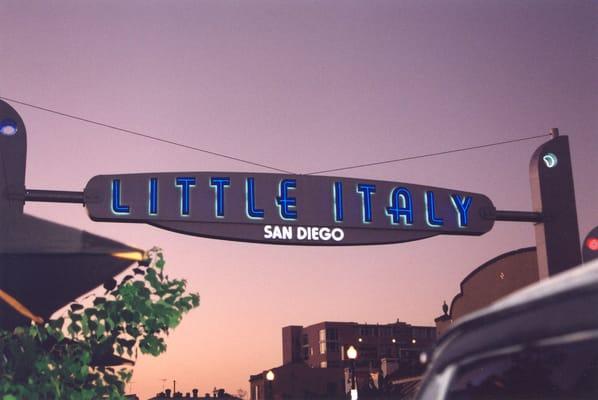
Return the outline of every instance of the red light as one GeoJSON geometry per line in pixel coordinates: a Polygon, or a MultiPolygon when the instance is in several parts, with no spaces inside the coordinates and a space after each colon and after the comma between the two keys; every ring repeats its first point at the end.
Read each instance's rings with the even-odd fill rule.
{"type": "Polygon", "coordinates": [[[591,237],[586,240],[586,245],[589,249],[593,251],[597,251],[598,249],[598,238],[594,237],[591,237]]]}

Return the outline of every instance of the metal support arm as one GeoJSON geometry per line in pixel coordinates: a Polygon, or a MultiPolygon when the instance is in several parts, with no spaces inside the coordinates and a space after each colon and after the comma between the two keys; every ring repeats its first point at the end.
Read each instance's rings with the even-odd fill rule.
{"type": "Polygon", "coordinates": [[[536,212],[517,211],[499,210],[495,210],[495,220],[498,221],[526,222],[531,222],[538,223],[543,221],[543,217],[542,213],[536,212]]]}
{"type": "Polygon", "coordinates": [[[68,203],[75,203],[84,204],[84,192],[70,191],[42,190],[34,190],[26,189],[24,201],[43,202],[68,203]]]}
{"type": "Polygon", "coordinates": [[[544,221],[544,217],[542,213],[538,212],[519,211],[503,210],[498,210],[491,208],[493,209],[485,209],[481,210],[483,218],[496,221],[526,222],[540,223],[544,221]]]}

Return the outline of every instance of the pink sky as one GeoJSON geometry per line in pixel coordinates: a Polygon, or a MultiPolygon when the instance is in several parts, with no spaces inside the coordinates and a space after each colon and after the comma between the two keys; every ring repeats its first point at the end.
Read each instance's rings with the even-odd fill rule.
{"type": "MultiPolygon", "coordinates": [[[[554,126],[570,137],[581,236],[597,224],[598,189],[594,164],[598,149],[598,115],[596,3],[559,1],[442,1],[302,2],[158,1],[81,3],[75,1],[39,2],[15,1],[2,3],[0,14],[0,95],[301,173],[543,134],[554,126]]],[[[307,325],[325,320],[389,323],[399,318],[410,323],[432,325],[444,300],[451,301],[463,277],[476,266],[503,252],[534,244],[532,224],[497,223],[491,232],[481,237],[438,237],[408,244],[344,248],[315,248],[245,244],[184,236],[143,225],[94,223],[78,205],[26,204],[26,212],[145,248],[163,247],[171,276],[187,278],[191,290],[199,292],[203,301],[168,338],[168,352],[158,358],[140,357],[135,368],[133,391],[145,398],[161,390],[163,377],[185,392],[197,387],[203,393],[218,385],[231,392],[248,387],[248,376],[282,363],[281,327],[291,324],[307,325]]],[[[267,171],[70,120],[14,104],[28,127],[27,188],[80,190],[96,174],[156,171],[267,171]]],[[[351,171],[344,175],[462,189],[487,194],[499,209],[531,210],[528,167],[531,154],[542,139],[492,148],[351,171]]]]}

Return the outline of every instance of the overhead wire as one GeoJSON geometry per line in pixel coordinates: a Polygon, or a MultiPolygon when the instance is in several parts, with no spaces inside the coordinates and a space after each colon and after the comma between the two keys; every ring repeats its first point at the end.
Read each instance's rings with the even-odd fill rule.
{"type": "Polygon", "coordinates": [[[227,159],[232,160],[254,166],[260,167],[279,172],[290,174],[294,174],[293,172],[277,168],[273,166],[244,159],[226,154],[213,151],[202,148],[181,143],[140,132],[120,127],[115,125],[97,121],[87,118],[35,105],[30,103],[2,96],[0,96],[0,99],[6,100],[18,104],[76,120],[103,127],[124,133],[180,147],[227,159]]]}
{"type": "MultiPolygon", "coordinates": [[[[271,170],[288,174],[295,174],[294,172],[278,168],[273,166],[244,159],[226,154],[213,151],[162,138],[110,124],[40,106],[3,96],[0,96],[1,99],[68,118],[114,130],[119,132],[136,136],[192,150],[219,157],[271,170]]],[[[526,137],[459,148],[436,152],[381,161],[350,165],[341,167],[304,173],[303,175],[317,175],[326,173],[343,171],[361,168],[381,165],[417,159],[437,156],[478,149],[502,145],[545,137],[551,134],[543,134],[526,137]]]]}
{"type": "Polygon", "coordinates": [[[538,135],[515,139],[472,146],[453,149],[437,152],[394,159],[374,162],[352,165],[336,168],[305,173],[305,175],[316,175],[326,173],[342,171],[353,169],[387,164],[416,159],[436,156],[478,149],[501,145],[550,136],[550,134],[541,134],[543,135],[538,135]]]}

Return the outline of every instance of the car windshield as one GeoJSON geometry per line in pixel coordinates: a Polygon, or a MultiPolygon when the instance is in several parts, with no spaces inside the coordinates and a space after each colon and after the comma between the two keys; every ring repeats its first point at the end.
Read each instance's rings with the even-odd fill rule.
{"type": "Polygon", "coordinates": [[[523,400],[559,400],[572,399],[583,400],[598,399],[598,340],[594,339],[581,342],[563,343],[547,346],[529,348],[521,351],[482,360],[459,368],[448,389],[447,400],[492,400],[496,399],[523,400]]]}

